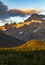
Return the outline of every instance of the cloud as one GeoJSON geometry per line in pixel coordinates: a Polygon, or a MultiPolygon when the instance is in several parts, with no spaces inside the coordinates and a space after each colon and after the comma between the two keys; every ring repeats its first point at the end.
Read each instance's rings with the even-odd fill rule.
{"type": "Polygon", "coordinates": [[[11,9],[9,10],[7,5],[3,4],[3,2],[0,2],[0,19],[7,19],[8,18],[17,16],[24,17],[27,15],[29,15],[35,13],[40,13],[42,11],[38,9],[11,9]]]}
{"type": "Polygon", "coordinates": [[[16,16],[25,17],[27,15],[29,15],[35,13],[40,13],[40,10],[34,9],[12,9],[10,10],[6,10],[1,12],[3,13],[0,13],[0,17],[4,18],[7,18],[16,16]],[[4,16],[5,16],[6,17],[4,17],[4,16]]]}
{"type": "Polygon", "coordinates": [[[38,9],[13,9],[9,11],[11,16],[22,16],[29,15],[35,13],[40,13],[40,10],[38,9]]]}
{"type": "Polygon", "coordinates": [[[0,2],[0,12],[5,11],[7,11],[8,7],[7,6],[2,3],[4,2],[0,2]]]}
{"type": "Polygon", "coordinates": [[[3,2],[0,2],[0,19],[6,18],[8,15],[8,9],[7,5],[4,5],[3,2]]]}
{"type": "Polygon", "coordinates": [[[5,21],[13,23],[14,22],[19,23],[17,22],[22,22],[28,18],[30,17],[28,16],[23,17],[17,16],[13,17],[11,17],[7,19],[5,19],[5,21]]]}

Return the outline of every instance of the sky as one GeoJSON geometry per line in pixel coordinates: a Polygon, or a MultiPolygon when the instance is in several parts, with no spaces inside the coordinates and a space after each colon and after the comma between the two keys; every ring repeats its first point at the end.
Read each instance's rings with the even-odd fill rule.
{"type": "Polygon", "coordinates": [[[0,0],[0,25],[2,25],[8,22],[8,23],[11,22],[9,23],[14,22],[18,23],[19,21],[23,21],[29,17],[30,15],[30,14],[34,13],[38,13],[43,14],[45,15],[45,0],[0,0]],[[5,20],[5,22],[2,21],[5,20]],[[2,2],[2,3],[1,4],[1,2],[2,2]]]}
{"type": "Polygon", "coordinates": [[[8,5],[9,9],[16,8],[26,9],[29,8],[39,8],[37,9],[41,8],[39,9],[45,9],[45,0],[0,0],[5,3],[4,4],[8,5]]]}

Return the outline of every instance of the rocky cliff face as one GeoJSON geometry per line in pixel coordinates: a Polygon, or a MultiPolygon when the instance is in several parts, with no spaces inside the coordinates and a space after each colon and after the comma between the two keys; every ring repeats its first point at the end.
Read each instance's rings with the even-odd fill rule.
{"type": "Polygon", "coordinates": [[[45,16],[41,15],[34,14],[22,23],[16,24],[12,24],[5,26],[6,30],[5,33],[8,35],[10,35],[19,39],[22,40],[26,41],[34,39],[39,40],[40,40],[44,41],[45,39],[45,20],[42,18],[45,18],[45,16]]]}

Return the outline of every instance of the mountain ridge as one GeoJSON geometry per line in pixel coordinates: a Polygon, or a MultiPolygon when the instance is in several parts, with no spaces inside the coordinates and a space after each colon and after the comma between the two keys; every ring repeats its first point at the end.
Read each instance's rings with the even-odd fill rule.
{"type": "Polygon", "coordinates": [[[27,20],[28,21],[24,21],[22,24],[21,22],[17,24],[16,23],[6,24],[5,24],[3,29],[3,26],[1,30],[5,33],[5,34],[10,35],[13,37],[17,38],[24,41],[28,41],[33,39],[45,41],[45,20],[39,18],[44,18],[45,16],[45,15],[32,14],[31,16],[32,20],[29,20],[30,16],[27,20]]]}

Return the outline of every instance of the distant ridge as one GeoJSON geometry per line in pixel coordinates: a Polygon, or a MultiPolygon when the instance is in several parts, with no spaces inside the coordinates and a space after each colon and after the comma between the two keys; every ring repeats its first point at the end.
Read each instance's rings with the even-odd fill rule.
{"type": "Polygon", "coordinates": [[[24,43],[24,42],[16,38],[12,37],[8,35],[7,35],[1,31],[0,32],[0,48],[6,47],[10,47],[17,46],[23,43],[24,43]]]}

